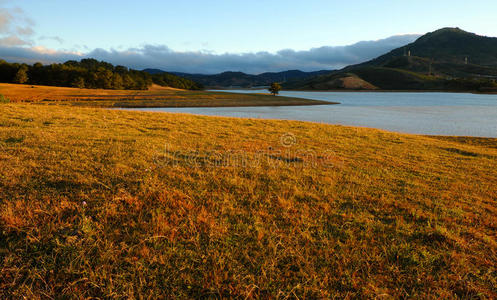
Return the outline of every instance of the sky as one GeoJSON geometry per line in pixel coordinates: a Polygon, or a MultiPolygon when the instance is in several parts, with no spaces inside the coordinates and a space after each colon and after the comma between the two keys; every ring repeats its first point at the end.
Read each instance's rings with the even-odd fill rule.
{"type": "Polygon", "coordinates": [[[229,70],[254,73],[292,69],[312,70],[341,68],[349,64],[362,62],[415,40],[419,35],[445,27],[459,27],[465,30],[488,36],[497,36],[497,0],[460,1],[456,0],[429,0],[406,1],[394,0],[357,1],[311,0],[254,0],[250,1],[226,0],[191,0],[187,1],[147,0],[136,1],[98,0],[73,1],[65,0],[0,0],[0,57],[7,60],[28,62],[41,61],[45,63],[60,62],[66,59],[78,59],[90,56],[135,68],[158,68],[174,71],[202,73],[215,73],[229,70]]]}

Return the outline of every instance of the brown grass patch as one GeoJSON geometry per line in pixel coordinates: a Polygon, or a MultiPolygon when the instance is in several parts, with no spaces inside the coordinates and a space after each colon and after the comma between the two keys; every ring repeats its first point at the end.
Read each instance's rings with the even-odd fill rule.
{"type": "Polygon", "coordinates": [[[157,298],[166,297],[191,298],[377,298],[456,298],[495,298],[497,282],[497,168],[495,139],[444,139],[392,133],[379,130],[298,122],[223,118],[170,114],[159,114],[58,106],[7,104],[0,107],[0,298],[157,298]],[[282,145],[281,138],[289,133],[297,137],[295,146],[282,145]],[[231,151],[244,157],[228,164],[231,151]],[[301,159],[293,161],[274,159],[269,156],[301,159]]]}
{"type": "Polygon", "coordinates": [[[161,87],[154,85],[147,91],[125,90],[83,89],[59,87],[6,84],[0,84],[0,93],[13,102],[27,102],[41,104],[53,104],[79,106],[104,107],[198,107],[274,106],[311,105],[324,105],[335,104],[329,102],[296,98],[265,95],[261,94],[245,94],[199,91],[191,91],[161,87]]]}

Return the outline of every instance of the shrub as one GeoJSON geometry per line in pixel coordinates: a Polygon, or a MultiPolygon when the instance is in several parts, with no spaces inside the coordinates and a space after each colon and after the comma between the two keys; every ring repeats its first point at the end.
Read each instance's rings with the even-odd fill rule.
{"type": "Polygon", "coordinates": [[[9,99],[2,94],[0,94],[0,103],[9,103],[10,101],[10,99],[9,99]]]}

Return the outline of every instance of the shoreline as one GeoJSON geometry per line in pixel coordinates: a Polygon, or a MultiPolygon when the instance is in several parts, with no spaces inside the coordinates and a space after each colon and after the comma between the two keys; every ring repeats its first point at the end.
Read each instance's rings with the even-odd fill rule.
{"type": "MultiPolygon", "coordinates": [[[[213,118],[248,120],[267,121],[276,121],[299,122],[310,124],[336,126],[340,126],[349,128],[368,129],[381,131],[398,134],[431,137],[444,137],[458,139],[468,138],[469,139],[491,139],[497,141],[497,136],[468,135],[462,134],[462,135],[442,133],[437,134],[433,133],[431,134],[416,132],[403,131],[371,126],[350,124],[335,122],[337,123],[332,123],[321,121],[301,120],[297,119],[277,118],[270,118],[243,116],[213,115],[195,112],[173,111],[149,110],[145,110],[148,108],[152,109],[159,108],[176,108],[180,109],[193,108],[198,108],[196,107],[135,107],[137,108],[129,107],[116,107],[114,108],[106,108],[112,110],[146,113],[154,113],[171,114],[195,116],[213,118]]],[[[251,106],[253,109],[261,106],[251,106]]],[[[210,108],[211,107],[198,107],[199,108],[210,108]]]]}
{"type": "MultiPolygon", "coordinates": [[[[472,90],[464,91],[440,90],[408,90],[410,89],[402,90],[384,90],[380,89],[372,90],[364,90],[366,89],[359,90],[343,89],[321,90],[297,89],[283,89],[282,92],[338,92],[349,93],[353,92],[374,93],[383,93],[381,92],[388,93],[451,93],[474,94],[497,95],[497,91],[495,92],[488,92],[470,91],[472,90]]],[[[225,89],[227,90],[219,89],[213,89],[211,91],[222,92],[226,91],[226,92],[239,90],[254,91],[260,90],[261,89],[242,88],[237,89],[225,89]]],[[[205,91],[209,91],[212,89],[209,88],[205,91]]]]}
{"type": "Polygon", "coordinates": [[[493,95],[497,95],[497,92],[491,92],[465,91],[460,91],[440,90],[283,90],[289,92],[293,91],[298,92],[342,92],[346,93],[351,92],[374,93],[444,93],[465,94],[474,94],[493,95]]]}
{"type": "MultiPolygon", "coordinates": [[[[173,105],[167,106],[162,105],[160,106],[144,106],[146,105],[140,106],[115,106],[111,107],[101,106],[96,106],[76,105],[74,106],[85,107],[103,108],[118,109],[130,109],[163,108],[213,108],[246,107],[292,107],[309,106],[332,105],[338,105],[342,103],[336,102],[319,101],[319,103],[306,103],[284,104],[272,104],[254,105],[250,104],[244,105],[198,105],[192,106],[188,105],[180,106],[171,106],[173,105]]],[[[311,100],[309,99],[303,99],[306,100],[311,100]]]]}
{"type": "Polygon", "coordinates": [[[118,90],[84,89],[48,86],[40,86],[16,84],[0,84],[0,94],[4,95],[11,102],[58,105],[65,105],[107,108],[112,107],[122,107],[141,108],[154,107],[158,108],[179,107],[235,107],[258,106],[296,106],[319,105],[331,105],[340,103],[294,97],[276,96],[253,93],[238,93],[182,90],[156,87],[148,90],[118,90]]]}

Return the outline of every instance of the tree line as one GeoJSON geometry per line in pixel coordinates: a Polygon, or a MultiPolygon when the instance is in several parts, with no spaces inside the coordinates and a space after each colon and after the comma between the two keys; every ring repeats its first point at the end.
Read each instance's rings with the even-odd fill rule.
{"type": "Polygon", "coordinates": [[[115,89],[138,90],[144,90],[154,83],[158,85],[183,89],[198,90],[203,88],[202,85],[191,80],[167,73],[155,74],[150,74],[146,72],[129,69],[123,66],[114,66],[109,63],[92,59],[83,59],[79,62],[73,60],[60,64],[43,65],[42,63],[36,63],[32,65],[13,63],[9,63],[4,60],[0,60],[0,82],[8,83],[55,86],[96,89],[115,89]]]}

